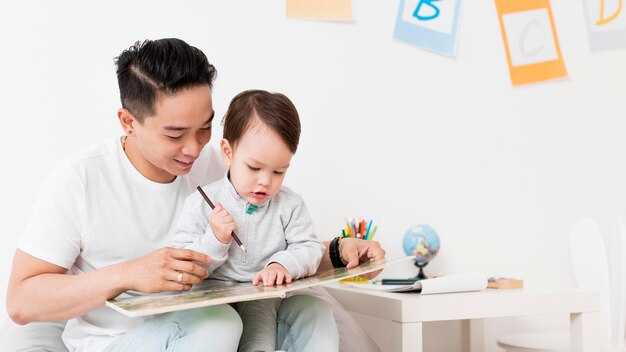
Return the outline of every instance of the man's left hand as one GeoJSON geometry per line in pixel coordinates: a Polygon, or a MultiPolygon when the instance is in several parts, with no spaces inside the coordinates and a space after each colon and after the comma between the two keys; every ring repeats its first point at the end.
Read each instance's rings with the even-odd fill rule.
{"type": "Polygon", "coordinates": [[[348,269],[358,266],[361,263],[372,261],[385,258],[385,250],[381,247],[379,242],[354,238],[342,238],[339,242],[339,250],[341,259],[348,269]]]}

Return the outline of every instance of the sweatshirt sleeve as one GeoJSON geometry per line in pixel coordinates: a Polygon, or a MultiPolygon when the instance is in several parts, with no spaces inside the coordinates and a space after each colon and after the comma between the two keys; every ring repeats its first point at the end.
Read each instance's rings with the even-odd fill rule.
{"type": "Polygon", "coordinates": [[[319,240],[315,234],[312,220],[302,199],[298,195],[295,205],[288,215],[285,227],[285,237],[288,249],[275,253],[267,263],[276,262],[284,266],[289,272],[293,279],[298,279],[315,274],[317,270],[326,246],[319,240]]]}
{"type": "Polygon", "coordinates": [[[203,201],[197,194],[193,194],[186,199],[182,214],[174,233],[171,246],[175,248],[179,248],[190,249],[210,256],[211,260],[209,264],[205,266],[210,275],[227,260],[230,244],[221,243],[215,236],[211,229],[208,220],[212,210],[203,201]]]}

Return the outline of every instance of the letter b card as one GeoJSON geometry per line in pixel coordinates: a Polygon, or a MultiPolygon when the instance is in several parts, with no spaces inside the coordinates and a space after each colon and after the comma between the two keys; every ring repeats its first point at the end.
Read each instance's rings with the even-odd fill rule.
{"type": "Polygon", "coordinates": [[[398,11],[394,33],[394,38],[407,43],[432,51],[450,56],[454,56],[456,51],[458,27],[461,0],[401,0],[398,11]]]}

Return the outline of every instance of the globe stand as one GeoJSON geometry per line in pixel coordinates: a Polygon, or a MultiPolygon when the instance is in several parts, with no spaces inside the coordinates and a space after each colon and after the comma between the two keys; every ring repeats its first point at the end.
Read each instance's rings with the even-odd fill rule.
{"type": "Polygon", "coordinates": [[[421,263],[415,260],[414,265],[419,268],[419,272],[418,273],[414,278],[418,280],[427,279],[427,277],[424,273],[423,268],[429,263],[421,263]]]}

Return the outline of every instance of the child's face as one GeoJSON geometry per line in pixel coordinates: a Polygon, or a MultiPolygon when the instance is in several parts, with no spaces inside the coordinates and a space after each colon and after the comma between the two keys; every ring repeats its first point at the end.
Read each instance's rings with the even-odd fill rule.
{"type": "Polygon", "coordinates": [[[225,164],[230,168],[230,180],[238,194],[252,205],[259,205],[273,196],[279,191],[293,155],[287,146],[275,132],[265,126],[258,118],[237,142],[235,148],[224,138],[221,143],[221,149],[225,164]]]}

